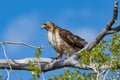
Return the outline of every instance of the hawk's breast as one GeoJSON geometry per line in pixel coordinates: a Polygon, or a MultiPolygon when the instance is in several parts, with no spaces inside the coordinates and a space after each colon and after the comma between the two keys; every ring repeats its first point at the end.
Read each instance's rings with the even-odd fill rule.
{"type": "Polygon", "coordinates": [[[55,33],[55,34],[49,31],[48,32],[48,40],[51,45],[55,48],[60,48],[61,41],[62,41],[58,33],[55,33]]]}

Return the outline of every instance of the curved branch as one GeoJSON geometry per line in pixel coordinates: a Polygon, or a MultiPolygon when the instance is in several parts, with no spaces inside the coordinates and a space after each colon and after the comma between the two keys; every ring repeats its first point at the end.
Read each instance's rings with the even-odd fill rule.
{"type": "MultiPolygon", "coordinates": [[[[87,70],[94,70],[94,68],[95,64],[85,65],[86,64],[80,65],[78,61],[71,58],[59,61],[58,60],[54,60],[50,58],[39,58],[40,64],[41,64],[41,68],[40,69],[44,72],[52,70],[59,69],[65,67],[71,67],[87,70]]],[[[29,61],[35,62],[33,63],[36,65],[40,65],[38,63],[38,59],[36,58],[24,58],[26,59],[15,60],[9,59],[9,63],[11,66],[13,70],[32,70],[29,68],[30,64],[29,66],[29,61]]],[[[11,68],[9,66],[7,60],[3,59],[0,59],[0,69],[6,69],[4,68],[9,69],[11,68]]]]}
{"type": "Polygon", "coordinates": [[[33,48],[41,48],[39,49],[48,48],[45,46],[40,47],[31,45],[24,42],[0,42],[1,46],[3,44],[11,44],[22,45],[27,46],[33,48]]]}
{"type": "Polygon", "coordinates": [[[92,43],[91,42],[89,46],[88,44],[87,50],[91,50],[95,45],[99,43],[102,38],[103,40],[103,38],[110,29],[117,19],[118,15],[118,2],[115,2],[114,4],[114,8],[113,17],[110,21],[100,33],[92,43]]]}
{"type": "MultiPolygon", "coordinates": [[[[97,62],[96,64],[94,63],[92,63],[88,65],[84,64],[80,65],[78,61],[71,58],[63,60],[59,61],[61,60],[54,60],[50,58],[39,58],[39,61],[41,65],[41,68],[40,68],[42,72],[45,72],[53,70],[58,69],[65,67],[70,67],[86,70],[94,70],[92,71],[97,72],[96,69],[97,65],[98,66],[97,62]]],[[[23,59],[15,60],[9,59],[9,62],[13,70],[32,70],[28,67],[30,66],[29,61],[35,62],[34,63],[35,65],[39,65],[38,60],[37,58],[27,58],[23,59]]],[[[9,69],[11,68],[9,66],[7,60],[3,59],[0,59],[0,69],[6,69],[4,68],[9,69]]],[[[105,65],[104,65],[100,67],[100,70],[105,70],[109,68],[109,66],[105,65]]],[[[118,68],[120,68],[120,65],[118,65],[118,68]]]]}
{"type": "MultiPolygon", "coordinates": [[[[118,2],[115,2],[114,5],[114,10],[112,19],[110,21],[100,33],[95,39],[94,41],[84,47],[82,50],[78,51],[78,53],[80,53],[85,50],[90,50],[104,38],[104,36],[106,36],[109,32],[110,34],[111,28],[113,24],[114,24],[117,19],[118,15],[118,2]]],[[[119,26],[116,28],[112,29],[112,30],[116,31],[114,30],[118,31],[116,32],[120,31],[119,26]]],[[[80,56],[76,54],[72,57],[72,58],[76,59],[80,56]]]]}

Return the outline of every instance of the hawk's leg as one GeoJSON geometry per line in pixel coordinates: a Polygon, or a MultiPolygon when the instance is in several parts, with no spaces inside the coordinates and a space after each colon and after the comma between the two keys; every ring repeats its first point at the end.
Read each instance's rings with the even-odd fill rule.
{"type": "Polygon", "coordinates": [[[58,59],[62,57],[62,53],[58,53],[58,56],[56,58],[58,59]]]}
{"type": "Polygon", "coordinates": [[[58,53],[58,56],[54,58],[52,56],[52,59],[56,59],[56,60],[62,57],[62,53],[58,53]]]}
{"type": "Polygon", "coordinates": [[[70,54],[71,53],[66,53],[65,52],[66,58],[69,58],[70,54]]]}

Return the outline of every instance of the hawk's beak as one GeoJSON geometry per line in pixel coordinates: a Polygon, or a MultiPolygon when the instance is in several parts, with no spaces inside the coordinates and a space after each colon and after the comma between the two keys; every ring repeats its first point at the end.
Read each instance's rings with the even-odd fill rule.
{"type": "Polygon", "coordinates": [[[41,29],[43,29],[47,26],[43,25],[42,24],[41,29]]]}

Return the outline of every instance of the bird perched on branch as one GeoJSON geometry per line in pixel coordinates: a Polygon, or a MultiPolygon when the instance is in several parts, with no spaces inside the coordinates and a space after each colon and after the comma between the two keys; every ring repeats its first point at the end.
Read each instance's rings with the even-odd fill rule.
{"type": "Polygon", "coordinates": [[[85,40],[76,35],[75,35],[69,31],[61,28],[55,25],[55,24],[51,22],[47,22],[43,24],[41,28],[43,28],[47,30],[48,32],[48,40],[49,42],[58,54],[58,55],[55,59],[61,58],[63,54],[65,54],[67,59],[72,53],[73,53],[78,51],[83,48],[84,48],[87,43],[85,40]]]}

